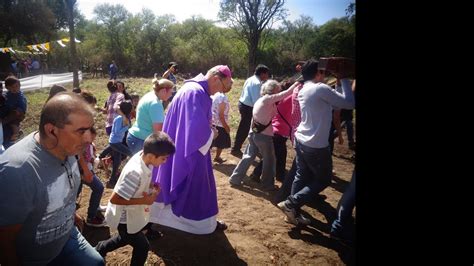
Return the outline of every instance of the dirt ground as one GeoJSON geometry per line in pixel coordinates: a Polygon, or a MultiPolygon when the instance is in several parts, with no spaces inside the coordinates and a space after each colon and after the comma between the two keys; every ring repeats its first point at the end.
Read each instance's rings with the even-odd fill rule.
{"type": "MultiPolygon", "coordinates": [[[[330,225],[336,216],[336,206],[350,179],[355,163],[351,160],[352,152],[347,147],[347,138],[344,130],[345,144],[339,145],[336,141],[333,159],[336,173],[330,186],[321,193],[327,197],[324,201],[316,200],[302,209],[312,222],[309,226],[297,228],[283,220],[285,216],[272,201],[277,192],[262,192],[256,186],[246,185],[239,189],[231,188],[228,182],[228,178],[240,159],[229,154],[230,149],[224,150],[222,155],[227,161],[220,165],[214,164],[214,174],[216,179],[219,210],[218,219],[226,221],[228,229],[224,231],[217,231],[209,235],[194,235],[164,226],[156,226],[165,235],[159,239],[151,241],[151,249],[148,255],[147,264],[152,265],[337,265],[354,265],[354,246],[347,246],[329,237],[330,225]]],[[[129,265],[133,249],[129,245],[109,253],[106,258],[107,265],[129,265]]],[[[107,238],[116,231],[108,228],[94,228],[85,226],[83,234],[94,247],[99,241],[107,238]]],[[[79,214],[85,217],[91,190],[85,186],[78,200],[80,205],[79,214]]],[[[286,169],[289,170],[294,156],[294,151],[289,144],[286,169]]],[[[106,189],[100,204],[106,205],[112,190],[106,189]]],[[[102,181],[106,181],[104,173],[99,169],[98,174],[102,181]]],[[[251,165],[248,174],[254,169],[251,165]]],[[[277,186],[281,186],[280,182],[276,181],[277,186]]]]}

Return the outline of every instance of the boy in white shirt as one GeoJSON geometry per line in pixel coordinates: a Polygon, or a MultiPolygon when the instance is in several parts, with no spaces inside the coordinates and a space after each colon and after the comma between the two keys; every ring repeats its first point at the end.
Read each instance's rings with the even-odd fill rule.
{"type": "Polygon", "coordinates": [[[149,223],[150,211],[149,207],[155,200],[160,191],[160,187],[155,187],[151,179],[152,169],[166,162],[167,158],[175,152],[175,146],[173,142],[167,134],[161,131],[152,134],[145,139],[143,150],[135,154],[127,163],[124,167],[115,187],[113,192],[105,214],[106,221],[110,228],[118,228],[118,234],[113,235],[109,240],[100,241],[95,248],[104,258],[108,252],[129,244],[133,247],[133,251],[130,265],[142,265],[145,263],[149,249],[149,243],[143,231],[144,229],[151,230],[147,224],[149,223]]]}

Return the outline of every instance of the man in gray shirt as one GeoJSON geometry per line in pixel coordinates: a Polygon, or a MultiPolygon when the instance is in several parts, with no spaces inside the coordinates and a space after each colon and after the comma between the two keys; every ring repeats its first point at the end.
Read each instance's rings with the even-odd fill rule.
{"type": "Polygon", "coordinates": [[[91,142],[91,129],[94,123],[93,116],[94,111],[81,97],[72,93],[60,93],[49,100],[43,108],[40,118],[39,132],[33,132],[14,145],[0,156],[0,265],[15,265],[20,263],[26,265],[43,265],[47,264],[68,265],[74,264],[85,265],[104,265],[103,259],[84,238],[75,226],[75,201],[80,181],[80,176],[76,155],[82,151],[84,145],[91,142]]]}
{"type": "Polygon", "coordinates": [[[328,141],[332,118],[332,112],[333,108],[353,109],[355,104],[350,82],[346,77],[346,73],[332,73],[341,81],[342,89],[342,93],[333,90],[327,85],[323,83],[325,76],[325,72],[318,69],[318,61],[311,59],[306,62],[302,68],[302,73],[304,81],[303,88],[299,91],[298,99],[301,109],[301,121],[295,134],[295,143],[297,170],[295,178],[292,185],[291,194],[286,201],[278,202],[278,207],[287,215],[288,221],[294,224],[308,224],[309,220],[298,213],[302,206],[311,200],[331,183],[332,172],[332,162],[331,153],[328,141]]]}

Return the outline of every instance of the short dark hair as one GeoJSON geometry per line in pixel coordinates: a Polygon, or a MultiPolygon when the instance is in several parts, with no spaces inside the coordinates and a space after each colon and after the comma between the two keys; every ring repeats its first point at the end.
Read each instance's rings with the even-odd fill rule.
{"type": "Polygon", "coordinates": [[[121,102],[119,106],[121,111],[127,116],[129,116],[133,108],[132,103],[129,101],[124,101],[122,102],[121,102]]]}
{"type": "Polygon", "coordinates": [[[159,131],[152,134],[147,137],[144,142],[143,151],[144,154],[152,154],[156,156],[162,156],[171,155],[175,153],[175,145],[171,138],[164,132],[163,131],[159,131]]]}
{"type": "Polygon", "coordinates": [[[90,91],[86,90],[82,90],[80,93],[80,94],[84,99],[87,102],[92,105],[93,105],[97,104],[97,100],[96,98],[90,91]]]}
{"type": "Polygon", "coordinates": [[[314,59],[310,59],[304,64],[303,65],[301,71],[303,78],[303,82],[314,79],[315,76],[318,70],[318,61],[314,59]]]}
{"type": "Polygon", "coordinates": [[[79,113],[89,115],[93,118],[95,113],[93,108],[79,95],[71,92],[61,92],[46,102],[42,109],[40,116],[39,128],[40,136],[42,137],[46,136],[46,133],[44,127],[47,123],[51,123],[53,125],[57,127],[62,128],[67,124],[74,122],[69,120],[69,116],[72,114],[77,114],[79,113]]]}
{"type": "Polygon", "coordinates": [[[59,85],[54,85],[50,88],[49,97],[48,95],[48,100],[57,94],[61,92],[65,92],[67,91],[63,86],[59,85]]]}
{"type": "Polygon", "coordinates": [[[7,86],[7,88],[11,86],[17,84],[15,83],[20,83],[19,79],[14,76],[10,76],[6,77],[6,78],[4,82],[6,88],[7,86]]]}
{"type": "Polygon", "coordinates": [[[259,76],[263,73],[267,73],[269,72],[269,68],[267,66],[262,64],[258,64],[255,70],[255,75],[259,76]]]}
{"type": "Polygon", "coordinates": [[[118,89],[117,88],[113,80],[109,80],[107,83],[107,88],[111,94],[112,93],[114,92],[118,89]]]}

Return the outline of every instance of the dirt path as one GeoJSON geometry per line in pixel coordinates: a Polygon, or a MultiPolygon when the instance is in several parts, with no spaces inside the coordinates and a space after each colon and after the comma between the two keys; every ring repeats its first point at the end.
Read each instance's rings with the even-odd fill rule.
{"type": "MultiPolygon", "coordinates": [[[[331,185],[321,193],[327,197],[324,201],[316,200],[302,209],[311,218],[312,224],[306,227],[296,228],[284,221],[284,214],[271,202],[277,192],[265,193],[255,187],[245,185],[239,189],[231,188],[228,183],[228,178],[240,159],[229,154],[229,149],[224,151],[222,157],[228,159],[222,165],[214,165],[219,207],[218,219],[224,220],[228,226],[228,230],[203,236],[189,234],[167,227],[159,226],[159,230],[163,232],[164,236],[157,240],[151,241],[151,250],[148,255],[147,264],[160,265],[266,265],[270,264],[281,265],[349,265],[354,264],[354,248],[346,246],[337,241],[329,238],[330,223],[334,220],[336,213],[335,209],[342,193],[350,180],[354,164],[350,159],[352,152],[347,149],[347,144],[341,145],[336,144],[334,160],[334,167],[336,174],[331,185]]],[[[132,250],[128,245],[108,254],[106,260],[108,265],[129,264],[132,250]]],[[[109,228],[90,228],[86,226],[83,233],[92,245],[109,237],[110,232],[109,228]]],[[[79,213],[84,216],[87,208],[90,190],[85,186],[79,200],[81,205],[79,213]]],[[[287,161],[287,170],[291,165],[294,154],[290,146],[287,161]]],[[[102,204],[106,204],[112,190],[107,188],[102,199],[102,204]]],[[[99,170],[99,175],[103,180],[103,173],[99,170]]],[[[277,180],[276,185],[282,185],[277,180]]]]}

